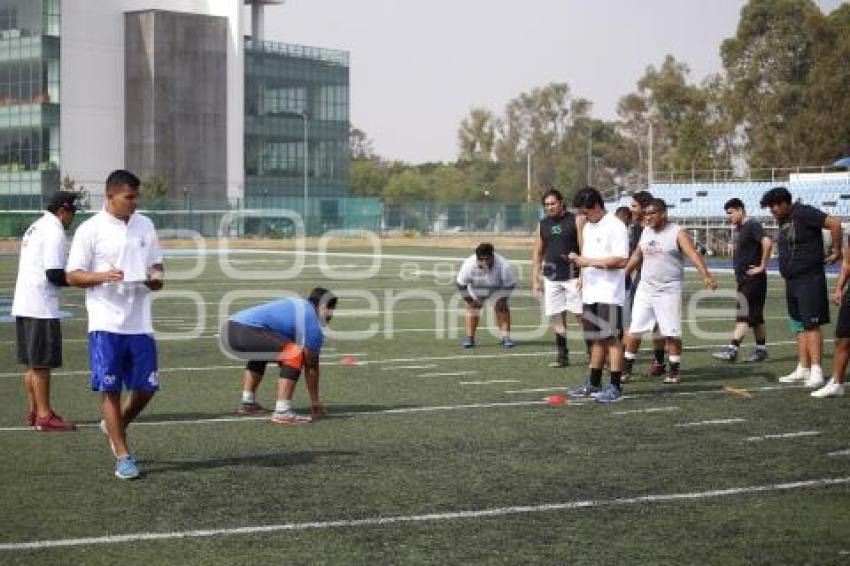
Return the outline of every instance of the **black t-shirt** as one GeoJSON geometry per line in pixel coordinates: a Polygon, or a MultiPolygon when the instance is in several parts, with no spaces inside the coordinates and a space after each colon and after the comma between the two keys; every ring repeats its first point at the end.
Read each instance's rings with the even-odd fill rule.
{"type": "MultiPolygon", "coordinates": [[[[739,283],[751,278],[745,273],[750,267],[760,265],[762,256],[762,247],[761,242],[765,234],[762,224],[754,219],[749,219],[740,226],[736,227],[733,233],[734,250],[733,255],[733,263],[736,279],[739,283]]],[[[766,277],[766,273],[764,272],[755,277],[766,277]]]]}
{"type": "Polygon", "coordinates": [[[570,253],[579,253],[579,243],[575,215],[567,211],[562,217],[556,219],[546,216],[540,223],[540,233],[543,243],[544,253],[543,262],[544,276],[551,280],[564,281],[578,277],[579,269],[568,257],[570,253]]]}
{"type": "Polygon", "coordinates": [[[824,243],[822,230],[827,214],[811,206],[799,203],[795,203],[792,207],[791,212],[786,220],[780,223],[776,239],[778,250],[779,266],[781,275],[787,279],[816,273],[824,271],[824,243]]]}

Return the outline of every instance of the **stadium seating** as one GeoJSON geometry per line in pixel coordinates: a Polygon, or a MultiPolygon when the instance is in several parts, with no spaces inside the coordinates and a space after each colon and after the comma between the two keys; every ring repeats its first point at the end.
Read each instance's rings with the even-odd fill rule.
{"type": "MultiPolygon", "coordinates": [[[[661,183],[654,183],[650,190],[654,196],[664,199],[668,204],[670,216],[680,218],[720,218],[726,216],[723,207],[724,203],[734,197],[740,198],[745,204],[748,214],[755,217],[769,217],[769,211],[759,206],[760,199],[765,192],[776,186],[786,186],[795,199],[819,208],[830,214],[841,217],[850,217],[850,179],[774,182],[661,183]]],[[[618,206],[628,206],[631,196],[623,196],[613,205],[618,206]]]]}

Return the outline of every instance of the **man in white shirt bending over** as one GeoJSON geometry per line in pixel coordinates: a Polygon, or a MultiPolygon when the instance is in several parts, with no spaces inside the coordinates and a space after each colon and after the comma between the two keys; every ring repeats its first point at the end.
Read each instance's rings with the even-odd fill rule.
{"type": "Polygon", "coordinates": [[[465,260],[456,278],[457,288],[462,293],[466,306],[466,337],[462,345],[465,349],[475,347],[475,335],[483,302],[487,299],[492,299],[500,332],[500,345],[504,348],[512,348],[515,344],[510,338],[510,313],[508,305],[508,298],[515,285],[515,276],[506,259],[500,255],[495,253],[493,245],[489,243],[481,243],[476,249],[474,254],[465,260]]]}
{"type": "Polygon", "coordinates": [[[69,285],[86,288],[91,376],[91,389],[102,393],[103,428],[109,438],[116,461],[115,475],[121,479],[134,479],[140,477],[138,465],[127,447],[126,428],[144,408],[159,388],[156,346],[154,341],[149,293],[163,287],[163,271],[162,258],[154,226],[150,219],[136,212],[141,181],[129,171],[118,170],[111,173],[106,181],[106,202],[103,210],[82,224],[77,230],[73,240],[66,270],[69,285]],[[123,387],[129,391],[122,407],[121,394],[123,387]]]}
{"type": "Polygon", "coordinates": [[[590,375],[586,384],[572,391],[570,395],[578,397],[595,397],[599,403],[618,402],[621,398],[622,346],[620,338],[622,331],[622,312],[625,299],[625,281],[624,268],[628,259],[629,245],[627,227],[612,213],[606,212],[601,194],[593,187],[585,187],[578,192],[573,203],[579,214],[584,215],[587,220],[582,229],[581,255],[571,254],[570,259],[581,268],[582,277],[583,325],[586,340],[592,341],[590,375]],[[610,387],[601,390],[601,378],[607,351],[610,368],[610,387]]]}
{"type": "Polygon", "coordinates": [[[72,223],[77,209],[75,202],[78,194],[66,191],[59,191],[52,198],[44,215],[29,227],[22,238],[17,279],[11,314],[15,316],[19,362],[25,366],[24,381],[28,402],[27,425],[41,431],[72,431],[76,428],[73,423],[66,421],[52,410],[50,400],[50,387],[51,369],[62,366],[62,343],[59,304],[59,288],[67,286],[64,270],[68,247],[65,231],[72,223]]]}

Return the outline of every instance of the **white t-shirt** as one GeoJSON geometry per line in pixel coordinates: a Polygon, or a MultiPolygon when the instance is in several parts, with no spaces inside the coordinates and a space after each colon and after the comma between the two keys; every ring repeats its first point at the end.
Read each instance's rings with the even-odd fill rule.
{"type": "Polygon", "coordinates": [[[150,290],[143,284],[148,268],[163,261],[154,226],[151,220],[135,212],[126,223],[102,210],[77,228],[72,244],[66,271],[109,271],[112,267],[124,270],[125,280],[121,282],[101,284],[86,289],[86,302],[89,332],[104,331],[121,334],[153,334],[153,328],[151,315],[150,290]]]}
{"type": "MultiPolygon", "coordinates": [[[[582,256],[593,259],[602,259],[615,257],[628,259],[629,255],[628,231],[625,225],[614,214],[608,212],[597,223],[585,222],[583,229],[583,239],[582,256]]],[[[625,297],[625,269],[606,269],[590,267],[580,269],[583,278],[582,299],[584,304],[602,303],[607,304],[623,305],[625,297]]]]}
{"type": "Polygon", "coordinates": [[[52,269],[64,269],[68,250],[68,243],[64,228],[59,218],[51,212],[47,212],[29,227],[24,235],[21,243],[18,272],[12,308],[12,315],[16,316],[46,319],[59,319],[59,297],[60,289],[48,280],[45,271],[52,269]]]}
{"type": "Polygon", "coordinates": [[[509,289],[515,287],[515,277],[509,264],[503,256],[493,253],[493,263],[490,269],[482,269],[478,264],[477,256],[473,254],[464,261],[456,279],[458,285],[466,286],[472,298],[486,298],[491,292],[501,289],[509,289]]]}

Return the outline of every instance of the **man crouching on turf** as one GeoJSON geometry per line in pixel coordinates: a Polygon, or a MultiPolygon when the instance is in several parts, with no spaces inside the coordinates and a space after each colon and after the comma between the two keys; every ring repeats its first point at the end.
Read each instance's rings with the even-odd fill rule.
{"type": "Polygon", "coordinates": [[[268,362],[275,362],[280,366],[277,400],[271,421],[278,424],[306,424],[312,422],[312,417],[298,414],[290,407],[297,381],[304,366],[313,416],[325,415],[325,411],[319,396],[319,357],[324,339],[323,327],[330,322],[337,304],[337,297],[325,288],[317,287],[312,290],[307,300],[295,297],[287,297],[238,312],[230,318],[221,334],[221,343],[224,350],[238,358],[247,361],[243,379],[242,402],[238,412],[242,414],[255,414],[271,412],[256,401],[255,395],[263,376],[268,362]]]}

